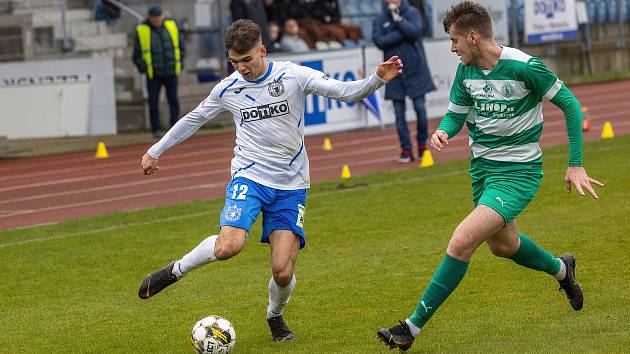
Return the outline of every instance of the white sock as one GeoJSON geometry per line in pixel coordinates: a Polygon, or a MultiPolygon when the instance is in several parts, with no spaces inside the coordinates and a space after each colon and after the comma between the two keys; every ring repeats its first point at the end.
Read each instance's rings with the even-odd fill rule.
{"type": "Polygon", "coordinates": [[[275,281],[272,276],[269,282],[269,303],[267,311],[267,319],[274,317],[282,315],[283,311],[288,303],[292,292],[296,284],[295,274],[292,279],[288,285],[284,287],[280,287],[275,281]]]}
{"type": "Polygon", "coordinates": [[[217,260],[215,253],[215,243],[218,237],[217,235],[212,235],[203,240],[199,245],[179,260],[175,262],[172,273],[179,279],[189,272],[203,265],[217,260]]]}
{"type": "Polygon", "coordinates": [[[561,281],[562,280],[566,277],[566,266],[565,262],[561,259],[558,258],[561,264],[559,272],[554,276],[557,280],[561,281]]]}
{"type": "Polygon", "coordinates": [[[420,328],[419,328],[408,319],[406,319],[405,322],[408,326],[413,337],[415,338],[418,334],[420,332],[420,328]]]}

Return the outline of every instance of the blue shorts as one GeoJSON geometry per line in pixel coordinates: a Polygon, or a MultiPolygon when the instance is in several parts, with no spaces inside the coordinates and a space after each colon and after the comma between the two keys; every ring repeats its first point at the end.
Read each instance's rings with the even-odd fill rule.
{"type": "Polygon", "coordinates": [[[220,226],[229,226],[241,228],[249,232],[252,225],[256,220],[262,209],[263,215],[263,226],[261,242],[268,243],[270,234],[275,230],[290,230],[300,238],[300,249],[305,246],[306,240],[303,227],[306,204],[306,189],[292,190],[282,190],[268,187],[243,177],[237,177],[230,182],[226,189],[226,202],[220,217],[220,226]]]}

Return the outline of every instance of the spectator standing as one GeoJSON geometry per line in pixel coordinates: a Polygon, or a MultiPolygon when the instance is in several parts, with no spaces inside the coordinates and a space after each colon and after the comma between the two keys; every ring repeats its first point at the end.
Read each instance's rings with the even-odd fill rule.
{"type": "Polygon", "coordinates": [[[303,39],[299,37],[299,33],[300,29],[298,23],[295,19],[290,19],[285,20],[284,28],[284,32],[282,38],[280,42],[281,46],[281,50],[289,52],[308,52],[310,49],[307,43],[303,39]]]}
{"type": "Polygon", "coordinates": [[[264,45],[268,48],[272,48],[272,43],[269,36],[269,30],[268,21],[266,13],[265,3],[261,0],[232,0],[230,4],[230,9],[232,16],[232,20],[236,21],[240,19],[249,19],[259,25],[262,31],[262,40],[264,45]]]}
{"type": "Polygon", "coordinates": [[[120,18],[121,12],[120,8],[109,0],[97,0],[95,4],[95,20],[100,20],[105,21],[108,26],[112,27],[116,25],[118,19],[120,18]]]}
{"type": "Polygon", "coordinates": [[[266,16],[266,18],[269,23],[274,22],[280,26],[282,26],[286,20],[290,17],[288,14],[289,0],[264,0],[264,4],[266,16]]]}
{"type": "Polygon", "coordinates": [[[423,24],[422,29],[422,36],[425,38],[432,36],[431,24],[431,20],[429,12],[429,8],[425,0],[409,0],[410,5],[414,7],[418,10],[423,24]]]}
{"type": "Polygon", "coordinates": [[[177,91],[178,85],[178,77],[183,67],[185,52],[184,42],[175,21],[171,19],[166,19],[160,7],[154,6],[148,10],[148,19],[136,27],[136,37],[133,55],[133,61],[140,73],[145,74],[147,79],[147,86],[151,128],[154,137],[158,138],[162,137],[159,114],[159,98],[161,87],[165,87],[170,110],[170,123],[171,127],[177,122],[180,110],[177,91]]]}
{"type": "Polygon", "coordinates": [[[428,67],[425,53],[422,42],[422,22],[418,11],[405,0],[384,0],[386,7],[373,21],[373,40],[376,46],[383,51],[386,58],[395,55],[400,57],[404,66],[403,73],[386,85],[385,98],[393,101],[396,119],[396,126],[400,141],[401,153],[398,162],[405,163],[414,160],[408,126],[405,117],[405,97],[409,97],[412,101],[417,118],[417,131],[418,157],[422,158],[425,149],[428,136],[427,117],[425,103],[425,94],[435,89],[428,67]]]}

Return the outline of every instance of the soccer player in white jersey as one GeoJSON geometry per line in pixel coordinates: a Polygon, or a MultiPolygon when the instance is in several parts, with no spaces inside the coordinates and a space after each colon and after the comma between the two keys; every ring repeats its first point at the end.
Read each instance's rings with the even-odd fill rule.
{"type": "Polygon", "coordinates": [[[560,289],[564,291],[572,308],[577,311],[583,307],[583,292],[575,277],[575,257],[568,253],[556,257],[536,244],[527,236],[517,231],[516,217],[535,196],[542,179],[542,156],[538,141],[543,130],[542,99],[546,98],[561,109],[565,115],[569,141],[569,160],[565,179],[568,192],[573,184],[579,193],[585,196],[584,189],[597,198],[592,185],[603,185],[588,176],[582,166],[581,108],[578,101],[565,85],[536,58],[516,49],[498,45],[493,39],[491,18],[483,6],[466,0],[447,11],[443,24],[452,41],[451,51],[456,53],[461,59],[451,90],[449,110],[431,139],[431,146],[439,152],[446,148],[448,141],[460,131],[465,122],[468,128],[471,151],[471,172],[474,210],[458,225],[452,235],[443,260],[436,271],[412,314],[398,325],[378,330],[378,337],[392,348],[409,349],[420,330],[457,286],[464,276],[471,258],[478,246],[485,242],[494,255],[507,258],[522,266],[547,273],[559,281],[560,289]]]}
{"type": "Polygon", "coordinates": [[[229,59],[237,71],[215,86],[207,98],[195,109],[182,118],[163,138],[149,149],[142,159],[142,169],[147,176],[158,170],[158,158],[169,148],[191,136],[195,131],[222,111],[231,111],[236,125],[236,144],[231,165],[232,178],[226,189],[226,201],[220,217],[220,234],[209,236],[182,258],[147,276],[140,285],[139,296],[145,300],[174,283],[192,270],[210,262],[228,259],[238,254],[243,249],[251,227],[262,210],[263,224],[261,242],[271,244],[272,276],[269,282],[269,301],[267,317],[273,340],[279,342],[294,340],[294,336],[287,326],[282,315],[296,284],[294,269],[299,249],[305,247],[306,239],[303,228],[306,205],[306,190],[310,185],[308,160],[304,144],[304,104],[306,95],[316,94],[342,101],[356,101],[368,96],[402,72],[402,64],[398,56],[378,65],[376,73],[362,80],[347,82],[334,80],[322,72],[288,62],[268,61],[258,25],[248,20],[238,20],[228,28],[224,40],[229,59]]]}

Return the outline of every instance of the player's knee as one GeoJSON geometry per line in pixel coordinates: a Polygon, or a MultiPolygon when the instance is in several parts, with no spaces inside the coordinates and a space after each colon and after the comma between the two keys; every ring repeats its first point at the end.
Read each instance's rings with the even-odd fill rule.
{"type": "Polygon", "coordinates": [[[215,245],[215,256],[220,260],[225,260],[235,256],[240,253],[244,246],[246,238],[247,237],[238,230],[233,230],[222,228],[218,239],[215,245]]]}
{"type": "Polygon", "coordinates": [[[291,281],[293,277],[293,273],[292,270],[287,268],[279,269],[274,269],[273,272],[273,276],[274,280],[278,286],[283,287],[287,286],[291,281]]]}
{"type": "Polygon", "coordinates": [[[460,231],[456,230],[448,244],[447,253],[452,257],[461,260],[466,260],[470,259],[475,249],[475,246],[469,242],[472,237],[460,231]]]}
{"type": "Polygon", "coordinates": [[[516,251],[516,250],[513,245],[511,245],[503,243],[488,243],[488,245],[492,254],[498,257],[502,257],[504,258],[511,257],[516,251]]]}
{"type": "Polygon", "coordinates": [[[226,260],[235,256],[241,251],[241,247],[239,247],[236,245],[231,243],[227,243],[221,244],[217,243],[215,247],[215,255],[217,259],[222,260],[226,260]]]}

